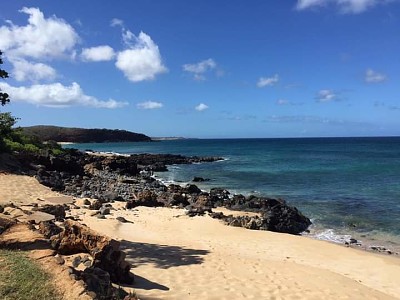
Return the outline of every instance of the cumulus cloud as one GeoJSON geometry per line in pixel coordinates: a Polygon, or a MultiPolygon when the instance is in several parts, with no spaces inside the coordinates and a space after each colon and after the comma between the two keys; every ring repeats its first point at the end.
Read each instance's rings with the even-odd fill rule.
{"type": "Polygon", "coordinates": [[[75,46],[79,40],[79,36],[71,26],[62,19],[52,16],[46,19],[43,13],[37,8],[29,8],[25,7],[19,11],[28,15],[28,24],[24,26],[15,25],[9,20],[6,25],[0,27],[0,49],[6,53],[7,57],[16,57],[21,58],[25,57],[50,59],[56,57],[60,57],[72,54],[75,46]]]}
{"type": "MultiPolygon", "coordinates": [[[[192,74],[194,79],[200,81],[201,81],[206,79],[205,74],[206,73],[211,70],[215,69],[217,65],[215,61],[213,59],[209,58],[200,62],[192,64],[184,64],[183,66],[183,70],[192,74]]],[[[220,70],[218,73],[221,74],[220,70]]]]}
{"type": "Polygon", "coordinates": [[[104,45],[100,46],[82,49],[81,58],[85,61],[99,62],[100,61],[108,61],[113,59],[115,55],[113,48],[107,45],[104,45]]]}
{"type": "Polygon", "coordinates": [[[147,102],[138,103],[137,106],[138,109],[147,109],[145,110],[152,109],[158,109],[163,107],[163,104],[161,102],[149,101],[145,101],[147,102]]]}
{"type": "Polygon", "coordinates": [[[368,69],[365,74],[365,81],[368,83],[378,83],[386,80],[386,75],[376,72],[371,69],[368,69]]]}
{"type": "Polygon", "coordinates": [[[128,30],[124,32],[123,37],[125,44],[130,48],[118,53],[117,56],[116,67],[123,72],[128,79],[133,82],[138,82],[146,80],[151,80],[155,79],[156,75],[167,72],[168,70],[163,64],[158,46],[154,42],[149,35],[142,32],[140,32],[139,36],[136,36],[128,30]]]}
{"type": "Polygon", "coordinates": [[[196,110],[201,112],[202,111],[203,111],[209,108],[209,106],[205,105],[207,104],[201,103],[195,107],[196,110]]]}
{"type": "Polygon", "coordinates": [[[279,78],[278,74],[273,75],[275,76],[269,77],[263,77],[259,78],[258,83],[257,81],[257,86],[261,88],[262,87],[268,86],[272,86],[279,82],[279,78]]]}
{"type": "Polygon", "coordinates": [[[361,13],[378,4],[386,3],[390,1],[384,0],[298,0],[296,5],[296,9],[301,10],[309,9],[322,6],[326,6],[330,4],[337,6],[340,12],[345,13],[352,13],[354,14],[361,13]]]}
{"type": "Polygon", "coordinates": [[[111,99],[107,101],[98,100],[97,98],[85,94],[82,90],[78,83],[74,82],[69,86],[65,86],[60,83],[44,84],[39,84],[26,87],[23,86],[19,87],[14,87],[0,81],[0,89],[6,91],[14,101],[19,101],[37,105],[40,106],[55,107],[86,106],[100,108],[116,108],[128,105],[128,102],[121,102],[111,99]]]}
{"type": "Polygon", "coordinates": [[[13,66],[13,70],[12,73],[14,78],[18,81],[28,81],[37,82],[41,80],[51,80],[55,78],[57,74],[55,69],[50,66],[46,64],[40,63],[31,63],[24,59],[10,59],[13,66]]]}
{"type": "Polygon", "coordinates": [[[334,100],[337,99],[337,95],[334,91],[327,89],[323,89],[318,92],[316,96],[316,101],[322,103],[329,102],[334,100]]]}

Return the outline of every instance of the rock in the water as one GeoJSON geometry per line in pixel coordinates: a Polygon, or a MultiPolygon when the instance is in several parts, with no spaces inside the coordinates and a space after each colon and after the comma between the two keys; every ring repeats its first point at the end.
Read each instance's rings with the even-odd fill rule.
{"type": "Polygon", "coordinates": [[[194,177],[192,181],[195,182],[201,182],[210,181],[210,179],[206,178],[207,179],[200,177],[194,177]]]}
{"type": "Polygon", "coordinates": [[[263,226],[268,230],[279,232],[294,234],[298,234],[304,231],[311,225],[311,221],[300,212],[299,212],[297,208],[289,206],[285,204],[278,204],[273,207],[269,208],[263,215],[263,226]]]}

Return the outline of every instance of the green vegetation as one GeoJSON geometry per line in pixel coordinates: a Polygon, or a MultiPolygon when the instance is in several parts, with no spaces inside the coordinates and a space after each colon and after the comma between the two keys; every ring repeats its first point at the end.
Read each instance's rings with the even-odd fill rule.
{"type": "MultiPolygon", "coordinates": [[[[0,113],[0,153],[5,152],[25,152],[42,153],[40,152],[58,154],[63,152],[61,146],[54,142],[43,143],[36,136],[28,136],[24,134],[21,128],[14,128],[17,122],[18,118],[12,116],[10,112],[0,113]]],[[[0,91],[0,104],[3,106],[10,102],[9,95],[5,92],[0,91]]],[[[4,79],[8,78],[8,72],[0,68],[0,78],[4,79]]],[[[3,64],[2,55],[3,54],[0,50],[0,65],[3,64]]]]}
{"type": "MultiPolygon", "coordinates": [[[[3,106],[10,101],[9,96],[7,93],[3,92],[2,93],[0,89],[0,104],[3,106]]],[[[8,78],[8,72],[0,68],[0,78],[4,78],[2,79],[8,78]]],[[[1,50],[0,52],[0,65],[3,64],[2,55],[3,54],[1,50]]]]}
{"type": "Polygon", "coordinates": [[[47,141],[52,140],[58,142],[89,143],[92,142],[98,143],[105,142],[150,142],[151,138],[143,134],[122,130],[98,129],[70,128],[54,126],[50,126],[38,125],[39,126],[26,127],[22,128],[23,133],[31,137],[34,137],[42,141],[47,141]]]}
{"type": "Polygon", "coordinates": [[[49,299],[60,299],[61,297],[57,292],[55,287],[52,284],[50,276],[43,271],[35,262],[28,258],[25,252],[20,251],[0,250],[0,299],[8,300],[13,300],[22,299],[26,300],[49,299]]]}

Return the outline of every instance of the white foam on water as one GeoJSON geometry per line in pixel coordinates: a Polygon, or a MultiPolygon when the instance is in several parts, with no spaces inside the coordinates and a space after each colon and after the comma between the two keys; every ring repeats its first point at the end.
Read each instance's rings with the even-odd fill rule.
{"type": "Polygon", "coordinates": [[[338,234],[332,229],[325,229],[325,230],[309,233],[303,235],[307,236],[320,240],[343,244],[346,242],[349,242],[352,237],[351,235],[347,234],[338,234]]]}

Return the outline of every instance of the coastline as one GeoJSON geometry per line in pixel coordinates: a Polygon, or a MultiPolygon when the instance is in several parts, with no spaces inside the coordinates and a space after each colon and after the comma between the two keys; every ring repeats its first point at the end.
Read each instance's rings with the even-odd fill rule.
{"type": "MultiPolygon", "coordinates": [[[[396,243],[389,240],[369,238],[360,233],[354,232],[344,232],[338,233],[335,228],[323,227],[318,226],[318,229],[315,229],[316,225],[313,220],[313,222],[306,232],[301,233],[302,236],[312,239],[324,241],[345,247],[349,247],[363,251],[398,256],[400,252],[400,243],[396,243]]],[[[165,175],[165,170],[161,172],[156,172],[154,175],[150,176],[164,185],[168,186],[170,184],[179,185],[183,187],[188,184],[192,184],[194,183],[200,187],[204,193],[210,190],[206,182],[192,182],[194,181],[181,182],[166,180],[165,175]]],[[[111,152],[89,151],[83,151],[87,154],[97,156],[112,157],[114,156],[129,157],[130,154],[111,152]]],[[[214,163],[221,161],[230,160],[227,158],[222,157],[221,160],[216,160],[214,163]]],[[[168,168],[175,167],[180,167],[176,164],[168,165],[168,168]]],[[[235,210],[231,210],[230,214],[235,214],[235,210]]],[[[196,162],[193,164],[201,164],[205,162],[196,162]]],[[[260,195],[261,197],[265,197],[265,195],[260,195]]],[[[194,177],[197,174],[193,174],[194,177]]]]}
{"type": "MultiPolygon", "coordinates": [[[[222,223],[207,216],[188,217],[183,209],[138,207],[132,210],[125,210],[121,201],[112,203],[111,213],[102,219],[97,218],[81,199],[75,199],[68,214],[77,218],[94,230],[120,240],[128,260],[134,267],[132,271],[136,277],[136,283],[126,290],[135,290],[141,299],[230,299],[240,297],[246,299],[271,299],[275,298],[294,299],[394,299],[400,295],[400,260],[396,257],[362,251],[304,237],[266,231],[257,231],[223,225],[222,223]],[[122,216],[131,223],[121,223],[116,219],[122,216]]],[[[43,203],[63,196],[39,184],[34,178],[20,175],[0,175],[0,202],[11,201],[21,204],[43,203]]],[[[6,208],[16,215],[23,214],[18,209],[6,208]]]]}
{"type": "MultiPolygon", "coordinates": [[[[398,257],[400,254],[400,243],[395,243],[391,241],[382,239],[381,240],[369,239],[360,233],[347,231],[338,233],[335,228],[323,227],[319,224],[315,224],[313,220],[311,225],[306,232],[300,234],[305,237],[316,240],[323,241],[344,247],[348,247],[363,251],[364,251],[386,255],[393,255],[398,257]]],[[[179,185],[183,187],[188,184],[192,184],[192,181],[176,181],[166,178],[164,172],[157,172],[153,177],[157,180],[166,185],[173,184],[179,185]]],[[[206,182],[199,182],[198,186],[205,192],[209,191],[209,187],[206,182]]],[[[251,196],[251,193],[247,194],[251,196]]],[[[235,210],[230,212],[236,212],[235,210]]]]}

